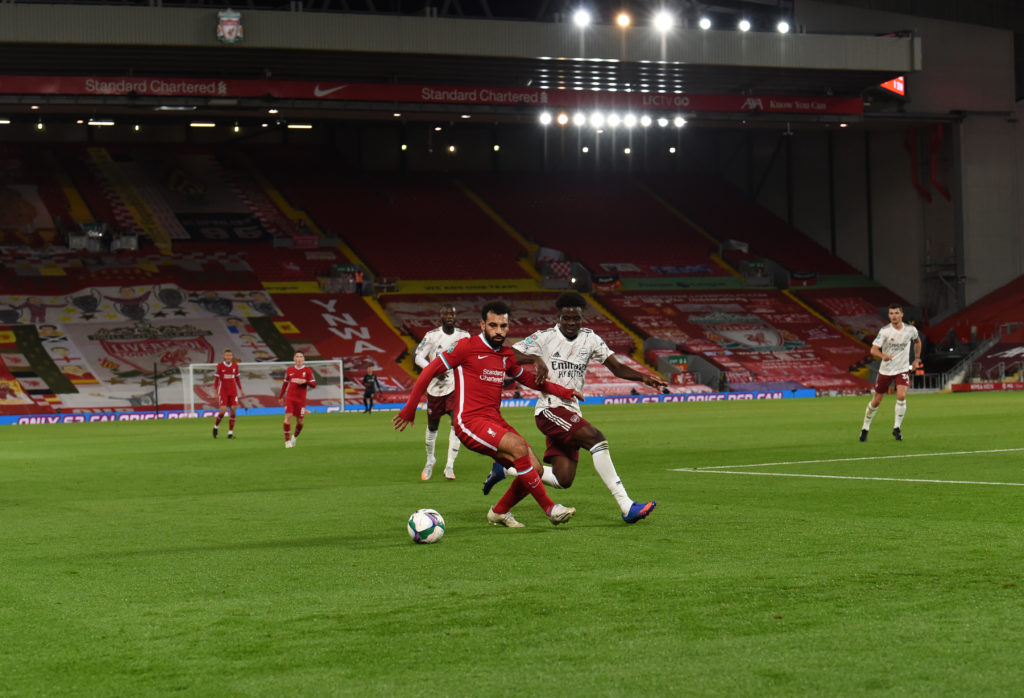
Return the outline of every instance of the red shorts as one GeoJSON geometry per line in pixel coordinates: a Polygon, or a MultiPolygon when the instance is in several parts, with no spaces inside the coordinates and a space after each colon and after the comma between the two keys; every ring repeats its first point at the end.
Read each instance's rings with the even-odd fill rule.
{"type": "Polygon", "coordinates": [[[238,398],[237,394],[221,393],[220,398],[220,406],[227,407],[234,407],[238,405],[238,398]]]}
{"type": "Polygon", "coordinates": [[[465,420],[459,419],[454,424],[457,436],[464,445],[475,452],[494,458],[499,444],[503,436],[510,431],[519,434],[499,416],[485,416],[465,420]]]}
{"type": "Polygon", "coordinates": [[[546,446],[543,461],[549,463],[557,456],[564,456],[577,463],[579,459],[579,449],[574,437],[574,433],[590,423],[577,413],[565,407],[545,408],[541,413],[535,415],[535,422],[538,428],[546,437],[546,446]]]}
{"type": "Polygon", "coordinates": [[[429,420],[438,419],[445,414],[450,414],[452,410],[452,401],[454,392],[443,396],[437,396],[427,395],[427,413],[429,420]]]}
{"type": "Polygon", "coordinates": [[[874,391],[882,395],[886,394],[890,385],[910,387],[910,372],[905,372],[900,374],[890,375],[878,374],[874,391]]]}
{"type": "Polygon", "coordinates": [[[305,407],[305,402],[303,402],[292,400],[285,400],[285,414],[286,416],[290,414],[300,418],[303,416],[303,411],[305,407]]]}

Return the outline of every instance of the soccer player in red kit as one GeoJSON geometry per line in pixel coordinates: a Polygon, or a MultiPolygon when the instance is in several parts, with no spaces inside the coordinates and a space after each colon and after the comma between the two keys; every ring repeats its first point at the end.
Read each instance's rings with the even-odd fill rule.
{"type": "Polygon", "coordinates": [[[294,355],[294,365],[287,369],[279,397],[279,403],[285,406],[283,429],[286,448],[291,448],[295,446],[296,440],[303,428],[303,422],[308,389],[316,387],[315,376],[311,368],[304,366],[304,354],[297,351],[294,355]],[[292,417],[295,421],[295,433],[291,435],[292,417]]]}
{"type": "Polygon", "coordinates": [[[431,380],[442,371],[452,370],[455,380],[453,422],[460,441],[470,449],[497,460],[514,469],[515,479],[507,492],[487,514],[489,523],[511,527],[524,527],[512,516],[511,508],[529,494],[533,496],[553,524],[557,525],[568,521],[575,513],[575,509],[554,503],[548,496],[539,473],[539,462],[524,438],[503,419],[499,411],[503,381],[508,376],[533,389],[568,399],[572,397],[583,398],[579,393],[551,382],[538,386],[535,377],[517,364],[512,350],[504,345],[510,323],[508,306],[499,300],[484,305],[481,314],[481,334],[461,340],[429,363],[423,370],[402,410],[393,419],[394,428],[401,431],[414,421],[417,406],[431,380]]]}
{"type": "Polygon", "coordinates": [[[233,432],[236,420],[236,410],[238,403],[238,398],[243,395],[240,378],[240,367],[234,360],[232,349],[224,349],[223,354],[223,361],[217,364],[215,371],[215,389],[219,398],[219,411],[213,429],[213,437],[217,439],[220,424],[226,412],[230,410],[228,439],[235,439],[233,432]]]}

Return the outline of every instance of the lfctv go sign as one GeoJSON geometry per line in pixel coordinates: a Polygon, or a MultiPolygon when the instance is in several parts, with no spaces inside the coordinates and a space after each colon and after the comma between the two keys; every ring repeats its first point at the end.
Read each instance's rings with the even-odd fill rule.
{"type": "Polygon", "coordinates": [[[690,97],[683,95],[653,94],[642,94],[642,106],[649,107],[667,108],[676,107],[688,107],[690,104],[690,97]]]}

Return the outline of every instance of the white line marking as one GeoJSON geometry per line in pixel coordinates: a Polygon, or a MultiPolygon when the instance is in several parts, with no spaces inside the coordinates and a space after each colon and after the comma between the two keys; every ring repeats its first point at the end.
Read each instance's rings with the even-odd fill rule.
{"type": "Polygon", "coordinates": [[[784,465],[796,465],[822,463],[829,463],[910,458],[923,457],[932,457],[956,455],[966,455],[1015,452],[1024,451],[1024,447],[1016,448],[930,453],[908,454],[881,456],[871,456],[851,458],[823,459],[796,461],[768,462],[764,463],[711,466],[700,468],[678,468],[673,470],[682,471],[706,471],[723,470],[739,468],[749,468],[784,465]]]}
{"type": "Polygon", "coordinates": [[[737,471],[721,470],[680,468],[674,470],[682,472],[704,473],[711,474],[725,474],[755,476],[789,477],[831,479],[881,481],[921,483],[927,483],[950,484],[1024,487],[1024,483],[975,481],[923,479],[879,477],[809,474],[737,471]]]}

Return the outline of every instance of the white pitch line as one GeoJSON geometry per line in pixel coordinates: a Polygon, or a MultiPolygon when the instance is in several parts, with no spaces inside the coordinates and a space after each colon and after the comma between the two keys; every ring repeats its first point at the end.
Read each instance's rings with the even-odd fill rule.
{"type": "Polygon", "coordinates": [[[811,478],[900,482],[949,484],[1024,487],[1024,483],[976,481],[924,479],[880,477],[856,476],[847,476],[816,474],[783,473],[696,469],[681,468],[676,470],[682,472],[688,472],[714,474],[724,474],[757,476],[811,478]]]}
{"type": "Polygon", "coordinates": [[[708,471],[786,465],[797,465],[823,463],[830,463],[911,458],[922,457],[932,457],[958,455],[966,455],[1000,453],[1024,451],[1024,447],[1019,448],[995,449],[984,450],[909,454],[847,458],[822,459],[795,461],[769,462],[763,463],[713,466],[698,468],[678,468],[672,470],[681,471],[708,471]]]}

